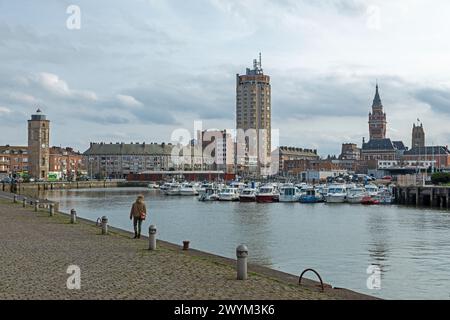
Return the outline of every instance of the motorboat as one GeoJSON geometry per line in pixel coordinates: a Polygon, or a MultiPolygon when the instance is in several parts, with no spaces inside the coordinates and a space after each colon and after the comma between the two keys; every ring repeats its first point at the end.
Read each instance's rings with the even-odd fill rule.
{"type": "Polygon", "coordinates": [[[189,183],[184,183],[186,184],[182,184],[179,190],[179,194],[183,196],[194,196],[199,194],[199,192],[195,189],[194,185],[189,183]]]}
{"type": "Polygon", "coordinates": [[[366,191],[368,196],[374,197],[378,195],[379,189],[375,184],[366,184],[364,188],[365,188],[366,191]]]}
{"type": "Polygon", "coordinates": [[[377,200],[378,200],[379,204],[384,204],[388,205],[393,203],[393,197],[391,193],[390,193],[388,189],[383,189],[378,192],[377,196],[373,197],[377,200]]]}
{"type": "Polygon", "coordinates": [[[149,183],[147,187],[150,189],[158,189],[160,188],[158,184],[154,183],[149,183]]]}
{"type": "Polygon", "coordinates": [[[239,189],[230,187],[226,187],[219,192],[219,201],[239,201],[239,189]]]}
{"type": "Polygon", "coordinates": [[[167,195],[171,196],[180,195],[180,185],[175,183],[172,183],[169,187],[164,193],[167,195]]]}
{"type": "Polygon", "coordinates": [[[244,188],[240,194],[239,197],[240,202],[255,202],[256,200],[256,189],[252,188],[244,188]]]}
{"type": "Polygon", "coordinates": [[[360,204],[363,198],[364,197],[368,195],[366,191],[363,187],[354,187],[350,189],[349,188],[347,195],[347,202],[353,204],[360,204]]]}
{"type": "Polygon", "coordinates": [[[302,203],[315,203],[322,202],[323,200],[323,198],[319,190],[314,188],[315,187],[311,187],[307,189],[306,188],[305,192],[300,195],[299,201],[302,203]]]}
{"type": "Polygon", "coordinates": [[[286,184],[288,185],[284,185],[280,188],[279,199],[280,202],[295,202],[299,201],[300,197],[300,190],[297,188],[292,184],[286,184]]]}
{"type": "Polygon", "coordinates": [[[335,184],[329,186],[327,195],[325,197],[325,201],[328,203],[343,203],[346,201],[347,195],[347,190],[346,185],[342,184],[335,184]]]}
{"type": "Polygon", "coordinates": [[[258,191],[256,193],[256,202],[263,203],[267,203],[278,202],[279,200],[279,194],[277,191],[276,187],[273,185],[266,185],[261,187],[260,187],[258,191]]]}
{"type": "Polygon", "coordinates": [[[379,204],[379,200],[376,199],[370,196],[364,196],[361,201],[361,204],[366,205],[372,205],[379,204]]]}
{"type": "Polygon", "coordinates": [[[219,198],[218,189],[214,187],[208,187],[204,190],[200,191],[200,193],[198,199],[200,201],[214,201],[219,200],[219,198]]]}

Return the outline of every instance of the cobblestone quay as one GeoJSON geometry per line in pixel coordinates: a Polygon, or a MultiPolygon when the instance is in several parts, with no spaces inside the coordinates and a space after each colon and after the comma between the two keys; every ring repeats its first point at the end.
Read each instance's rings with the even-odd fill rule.
{"type": "Polygon", "coordinates": [[[249,265],[249,279],[244,281],[236,280],[235,261],[194,250],[183,251],[181,247],[160,241],[156,251],[148,251],[148,239],[133,240],[129,232],[111,228],[108,235],[101,235],[101,230],[92,222],[77,218],[77,224],[70,224],[70,216],[60,213],[50,216],[47,209],[35,212],[31,206],[24,209],[20,203],[13,204],[12,200],[0,199],[0,299],[173,299],[178,300],[200,299],[370,299],[371,297],[341,289],[336,289],[326,286],[325,292],[321,292],[316,282],[308,280],[299,286],[297,277],[258,266],[249,265]],[[72,290],[67,289],[67,280],[71,275],[66,272],[71,265],[79,266],[81,273],[81,288],[72,290]]]}

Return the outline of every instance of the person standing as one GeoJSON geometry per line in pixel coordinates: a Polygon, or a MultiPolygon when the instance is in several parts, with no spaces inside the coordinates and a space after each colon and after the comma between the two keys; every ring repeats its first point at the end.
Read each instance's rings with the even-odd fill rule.
{"type": "Polygon", "coordinates": [[[146,211],[146,206],[144,202],[144,197],[143,195],[139,195],[136,200],[133,204],[130,213],[130,220],[133,219],[133,223],[135,235],[133,239],[140,238],[141,232],[142,222],[146,219],[147,209],[146,211]]]}

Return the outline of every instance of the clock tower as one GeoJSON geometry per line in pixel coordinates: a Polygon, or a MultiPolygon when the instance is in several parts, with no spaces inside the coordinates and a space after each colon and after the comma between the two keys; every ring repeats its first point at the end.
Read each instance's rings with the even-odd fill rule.
{"type": "Polygon", "coordinates": [[[37,179],[47,180],[49,171],[49,160],[50,150],[49,152],[50,122],[39,108],[31,117],[31,120],[28,120],[28,151],[29,155],[28,159],[29,169],[29,175],[37,179]]]}
{"type": "Polygon", "coordinates": [[[378,83],[376,86],[376,91],[372,107],[372,112],[369,113],[369,129],[370,139],[386,139],[386,128],[387,126],[386,115],[383,110],[383,106],[380,97],[378,87],[378,83]]]}

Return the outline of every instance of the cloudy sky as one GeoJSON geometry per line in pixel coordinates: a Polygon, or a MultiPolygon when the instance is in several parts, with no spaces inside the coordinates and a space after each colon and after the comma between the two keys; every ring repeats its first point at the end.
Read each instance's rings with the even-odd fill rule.
{"type": "Polygon", "coordinates": [[[425,125],[428,144],[448,144],[450,140],[450,2],[446,0],[434,0],[432,5],[427,0],[366,1],[356,0],[135,0],[124,1],[0,0],[0,144],[27,144],[26,121],[39,105],[52,121],[51,143],[86,151],[90,141],[121,142],[156,142],[169,141],[173,131],[178,128],[193,130],[194,120],[203,120],[203,128],[234,128],[235,94],[235,76],[249,66],[261,51],[264,73],[271,75],[273,128],[280,129],[280,144],[317,148],[321,154],[339,153],[341,142],[361,142],[363,136],[368,136],[367,116],[371,105],[377,78],[388,119],[388,135],[409,145],[412,123],[419,117],[425,125]],[[66,12],[69,5],[78,5],[81,11],[80,29],[68,29],[66,20],[72,15],[66,12]]]}

